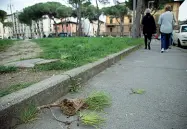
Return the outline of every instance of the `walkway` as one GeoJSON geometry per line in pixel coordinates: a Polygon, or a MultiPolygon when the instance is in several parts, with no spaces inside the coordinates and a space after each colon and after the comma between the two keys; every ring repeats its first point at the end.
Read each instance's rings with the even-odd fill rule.
{"type": "MultiPolygon", "coordinates": [[[[160,47],[158,42],[154,42],[152,45],[152,50],[144,50],[143,48],[131,54],[124,59],[113,66],[104,71],[98,75],[91,79],[81,93],[77,94],[69,94],[64,97],[71,97],[75,96],[86,95],[94,90],[103,90],[111,94],[113,101],[112,106],[105,110],[108,114],[106,114],[107,121],[101,129],[187,129],[187,50],[175,47],[171,49],[168,53],[160,53],[160,47]],[[130,95],[131,88],[136,88],[145,89],[146,93],[142,95],[135,95],[137,94],[130,95]]],[[[49,110],[46,109],[43,113],[40,114],[40,119],[29,124],[19,126],[17,129],[63,129],[58,122],[54,120],[49,110]]],[[[62,120],[65,118],[57,107],[53,111],[58,118],[62,120]]],[[[72,129],[92,129],[92,127],[79,126],[73,125],[72,129]]]]}

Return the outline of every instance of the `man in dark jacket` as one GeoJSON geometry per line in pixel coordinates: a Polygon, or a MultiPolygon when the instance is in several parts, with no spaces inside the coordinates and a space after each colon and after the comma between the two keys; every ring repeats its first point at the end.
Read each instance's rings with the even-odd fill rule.
{"type": "Polygon", "coordinates": [[[156,33],[156,26],[154,18],[150,13],[151,13],[151,10],[150,9],[146,9],[145,13],[147,14],[143,17],[142,21],[143,31],[145,42],[145,49],[147,49],[147,45],[149,50],[151,49],[150,45],[152,37],[152,34],[156,33]]]}

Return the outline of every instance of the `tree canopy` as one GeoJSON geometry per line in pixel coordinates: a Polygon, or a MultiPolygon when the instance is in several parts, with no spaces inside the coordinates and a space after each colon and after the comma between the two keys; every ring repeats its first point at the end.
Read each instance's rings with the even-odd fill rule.
{"type": "Polygon", "coordinates": [[[4,23],[4,22],[7,16],[7,12],[3,11],[5,10],[0,10],[0,21],[3,25],[4,23]]]}
{"type": "MultiPolygon", "coordinates": [[[[163,8],[166,3],[174,1],[172,0],[143,0],[144,2],[143,1],[144,5],[142,6],[147,7],[148,7],[149,1],[154,1],[153,8],[153,10],[158,10],[163,8]]],[[[133,0],[129,0],[125,2],[128,7],[132,10],[133,10],[133,0]]],[[[138,0],[136,0],[136,6],[138,4],[138,0]]]]}
{"type": "Polygon", "coordinates": [[[121,5],[119,4],[114,6],[103,8],[102,10],[106,16],[107,15],[108,15],[112,17],[119,18],[124,18],[124,16],[127,16],[128,12],[128,10],[126,6],[125,5],[121,5]]]}
{"type": "Polygon", "coordinates": [[[18,18],[20,22],[29,26],[31,26],[32,22],[32,19],[30,15],[29,16],[29,12],[28,8],[26,8],[22,11],[24,12],[21,12],[18,16],[18,18]]]}
{"type": "Polygon", "coordinates": [[[57,16],[55,17],[62,18],[66,18],[72,16],[73,11],[71,7],[67,7],[63,5],[61,6],[60,7],[56,9],[57,16]]]}

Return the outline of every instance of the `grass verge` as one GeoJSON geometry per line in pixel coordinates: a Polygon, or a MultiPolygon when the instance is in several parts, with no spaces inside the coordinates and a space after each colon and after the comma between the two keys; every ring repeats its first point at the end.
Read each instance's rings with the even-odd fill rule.
{"type": "Polygon", "coordinates": [[[18,70],[18,68],[13,66],[4,66],[0,65],[0,74],[9,73],[14,72],[18,70]]]}
{"type": "Polygon", "coordinates": [[[19,84],[10,86],[10,87],[0,90],[0,97],[2,97],[7,95],[11,93],[19,90],[27,87],[35,83],[33,82],[31,83],[19,84]]]}
{"type": "Polygon", "coordinates": [[[15,40],[11,40],[5,39],[6,40],[2,39],[4,40],[0,39],[0,52],[5,50],[12,45],[13,45],[14,41],[15,40]]]}
{"type": "Polygon", "coordinates": [[[37,43],[38,43],[43,50],[43,52],[41,55],[42,58],[51,59],[60,59],[60,61],[53,63],[42,65],[37,65],[34,69],[41,70],[66,70],[81,66],[87,63],[89,63],[93,62],[110,54],[118,52],[122,50],[131,46],[133,46],[144,43],[142,39],[122,38],[90,38],[77,37],[73,38],[52,38],[38,39],[33,41],[37,43]]]}

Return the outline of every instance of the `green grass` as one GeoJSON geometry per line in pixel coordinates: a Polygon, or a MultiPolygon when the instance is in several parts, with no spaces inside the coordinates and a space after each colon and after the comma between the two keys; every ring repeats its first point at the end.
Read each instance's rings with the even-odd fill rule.
{"type": "Polygon", "coordinates": [[[4,66],[0,65],[0,74],[9,73],[14,72],[18,70],[18,68],[13,66],[4,66]]]}
{"type": "Polygon", "coordinates": [[[36,119],[38,111],[36,106],[34,104],[30,104],[24,108],[21,113],[20,118],[20,119],[22,123],[27,123],[36,119]]]}
{"type": "Polygon", "coordinates": [[[6,39],[7,40],[1,40],[0,38],[0,52],[3,51],[5,51],[8,47],[12,46],[15,41],[14,40],[10,40],[6,39]]]}
{"type": "Polygon", "coordinates": [[[81,66],[87,63],[93,62],[110,54],[118,52],[126,48],[143,43],[142,39],[121,38],[90,38],[77,37],[73,38],[52,38],[38,39],[33,41],[37,43],[38,43],[43,50],[43,52],[41,55],[42,58],[51,59],[60,59],[60,61],[58,62],[53,63],[44,65],[39,65],[35,67],[38,70],[66,70],[81,66]]]}
{"type": "Polygon", "coordinates": [[[19,90],[27,87],[33,84],[34,82],[30,83],[19,84],[13,85],[7,88],[3,89],[0,90],[0,97],[2,97],[7,95],[11,93],[19,90]]]}

